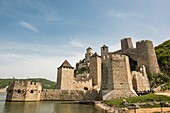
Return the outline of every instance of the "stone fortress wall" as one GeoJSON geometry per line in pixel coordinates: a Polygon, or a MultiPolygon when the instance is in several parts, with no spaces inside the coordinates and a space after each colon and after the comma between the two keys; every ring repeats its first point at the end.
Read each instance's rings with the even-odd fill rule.
{"type": "Polygon", "coordinates": [[[160,72],[158,64],[157,59],[154,48],[152,41],[148,40],[144,40],[136,42],[136,48],[133,48],[133,46],[131,38],[126,38],[121,40],[121,50],[114,52],[112,53],[115,54],[119,54],[126,55],[131,58],[135,61],[137,62],[136,70],[143,66],[143,64],[146,68],[146,72],[152,74],[156,74],[160,72]]]}
{"type": "Polygon", "coordinates": [[[145,66],[143,65],[140,69],[139,71],[132,71],[132,79],[133,77],[132,81],[134,85],[133,84],[133,88],[136,92],[136,93],[140,94],[144,93],[148,93],[146,92],[150,90],[150,86],[149,81],[147,77],[145,66]]]}
{"type": "Polygon", "coordinates": [[[42,100],[108,100],[118,98],[125,98],[129,97],[136,96],[138,92],[142,92],[150,90],[149,82],[146,73],[154,74],[159,73],[159,68],[152,41],[141,41],[136,43],[136,48],[134,48],[132,43],[131,38],[126,38],[121,40],[121,50],[113,52],[109,52],[109,48],[105,45],[101,47],[101,57],[96,53],[93,54],[92,48],[86,48],[85,58],[76,64],[76,70],[71,66],[67,60],[64,61],[62,65],[58,69],[56,90],[45,90],[41,91],[41,85],[37,86],[36,84],[30,84],[29,82],[23,85],[15,83],[8,88],[7,100],[17,101],[42,100]],[[131,69],[131,61],[136,62],[135,69],[131,69]],[[26,96],[24,92],[17,94],[17,90],[23,90],[24,88],[26,91],[26,96]],[[35,95],[29,92],[33,90],[35,95]],[[12,93],[9,91],[13,91],[12,93]]]}
{"type": "Polygon", "coordinates": [[[63,63],[58,69],[57,85],[57,89],[64,90],[82,90],[86,89],[87,90],[92,88],[92,79],[90,78],[82,78],[78,79],[77,77],[77,80],[74,76],[74,68],[67,62],[69,61],[64,61],[63,63]]]}
{"type": "Polygon", "coordinates": [[[137,96],[136,92],[133,89],[131,74],[130,69],[129,60],[127,56],[123,55],[119,55],[108,53],[108,55],[104,56],[103,54],[102,58],[103,56],[102,62],[105,62],[103,70],[104,72],[102,76],[103,81],[107,81],[101,84],[103,89],[101,90],[102,94],[102,96],[103,100],[107,100],[119,98],[137,96]],[[107,80],[104,79],[107,78],[107,80]]]}
{"type": "Polygon", "coordinates": [[[100,93],[96,90],[58,90],[60,89],[52,90],[46,90],[44,89],[41,94],[41,100],[56,100],[65,101],[63,100],[72,101],[79,101],[94,100],[101,100],[100,95],[100,93]]]}

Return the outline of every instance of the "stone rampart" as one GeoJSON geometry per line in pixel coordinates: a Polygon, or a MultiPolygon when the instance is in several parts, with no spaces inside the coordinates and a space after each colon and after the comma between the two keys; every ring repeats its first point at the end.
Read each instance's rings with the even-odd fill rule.
{"type": "Polygon", "coordinates": [[[80,101],[95,100],[100,100],[100,95],[98,91],[96,90],[43,90],[41,93],[41,100],[56,100],[63,101],[61,100],[70,101],[80,101]]]}
{"type": "Polygon", "coordinates": [[[73,84],[74,90],[82,90],[86,89],[87,90],[92,89],[92,79],[88,79],[90,80],[84,80],[74,81],[73,84]]]}

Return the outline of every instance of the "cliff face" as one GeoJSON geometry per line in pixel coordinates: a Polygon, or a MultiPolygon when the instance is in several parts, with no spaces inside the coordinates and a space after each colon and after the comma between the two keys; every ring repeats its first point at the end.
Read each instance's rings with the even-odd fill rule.
{"type": "Polygon", "coordinates": [[[158,63],[160,67],[161,72],[165,73],[166,75],[170,76],[170,40],[168,40],[164,42],[156,47],[155,48],[156,54],[158,61],[158,63]]]}

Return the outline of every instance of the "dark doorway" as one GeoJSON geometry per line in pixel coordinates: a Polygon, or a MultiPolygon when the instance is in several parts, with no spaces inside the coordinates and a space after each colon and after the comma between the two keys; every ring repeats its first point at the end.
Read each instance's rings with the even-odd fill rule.
{"type": "Polygon", "coordinates": [[[86,87],[84,87],[84,90],[88,90],[88,88],[86,87]]]}

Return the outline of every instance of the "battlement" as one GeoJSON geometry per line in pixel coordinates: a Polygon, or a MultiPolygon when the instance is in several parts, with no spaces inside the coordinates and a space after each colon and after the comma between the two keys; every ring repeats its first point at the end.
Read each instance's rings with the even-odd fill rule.
{"type": "Polygon", "coordinates": [[[86,80],[74,81],[74,83],[83,84],[87,83],[87,84],[93,81],[91,80],[93,79],[88,79],[90,80],[86,80]]]}
{"type": "Polygon", "coordinates": [[[36,86],[41,85],[41,83],[28,81],[27,84],[27,85],[34,86],[32,85],[36,86]]]}
{"type": "Polygon", "coordinates": [[[75,69],[73,67],[59,67],[66,70],[75,69]]]}
{"type": "Polygon", "coordinates": [[[59,89],[43,89],[42,92],[50,92],[61,91],[59,89]]]}
{"type": "Polygon", "coordinates": [[[8,84],[11,86],[12,85],[19,85],[23,86],[23,85],[36,86],[41,85],[41,83],[28,81],[12,81],[14,82],[8,84]]]}
{"type": "Polygon", "coordinates": [[[125,59],[129,57],[125,55],[113,54],[111,55],[113,59],[119,59],[120,60],[121,59],[125,59]]]}
{"type": "Polygon", "coordinates": [[[109,50],[108,52],[108,46],[104,45],[101,47],[101,55],[103,55],[108,54],[109,50]]]}
{"type": "MultiPolygon", "coordinates": [[[[148,40],[144,40],[136,42],[136,49],[139,51],[148,51],[150,49],[154,49],[154,47],[152,41],[148,40]]],[[[154,54],[152,53],[154,52],[150,53],[150,54],[154,54]]]]}
{"type": "Polygon", "coordinates": [[[147,40],[142,40],[137,42],[138,43],[145,43],[149,42],[149,43],[153,41],[147,40]]]}
{"type": "Polygon", "coordinates": [[[152,44],[152,41],[148,40],[142,40],[137,42],[136,41],[136,45],[147,44],[152,44]]]}

